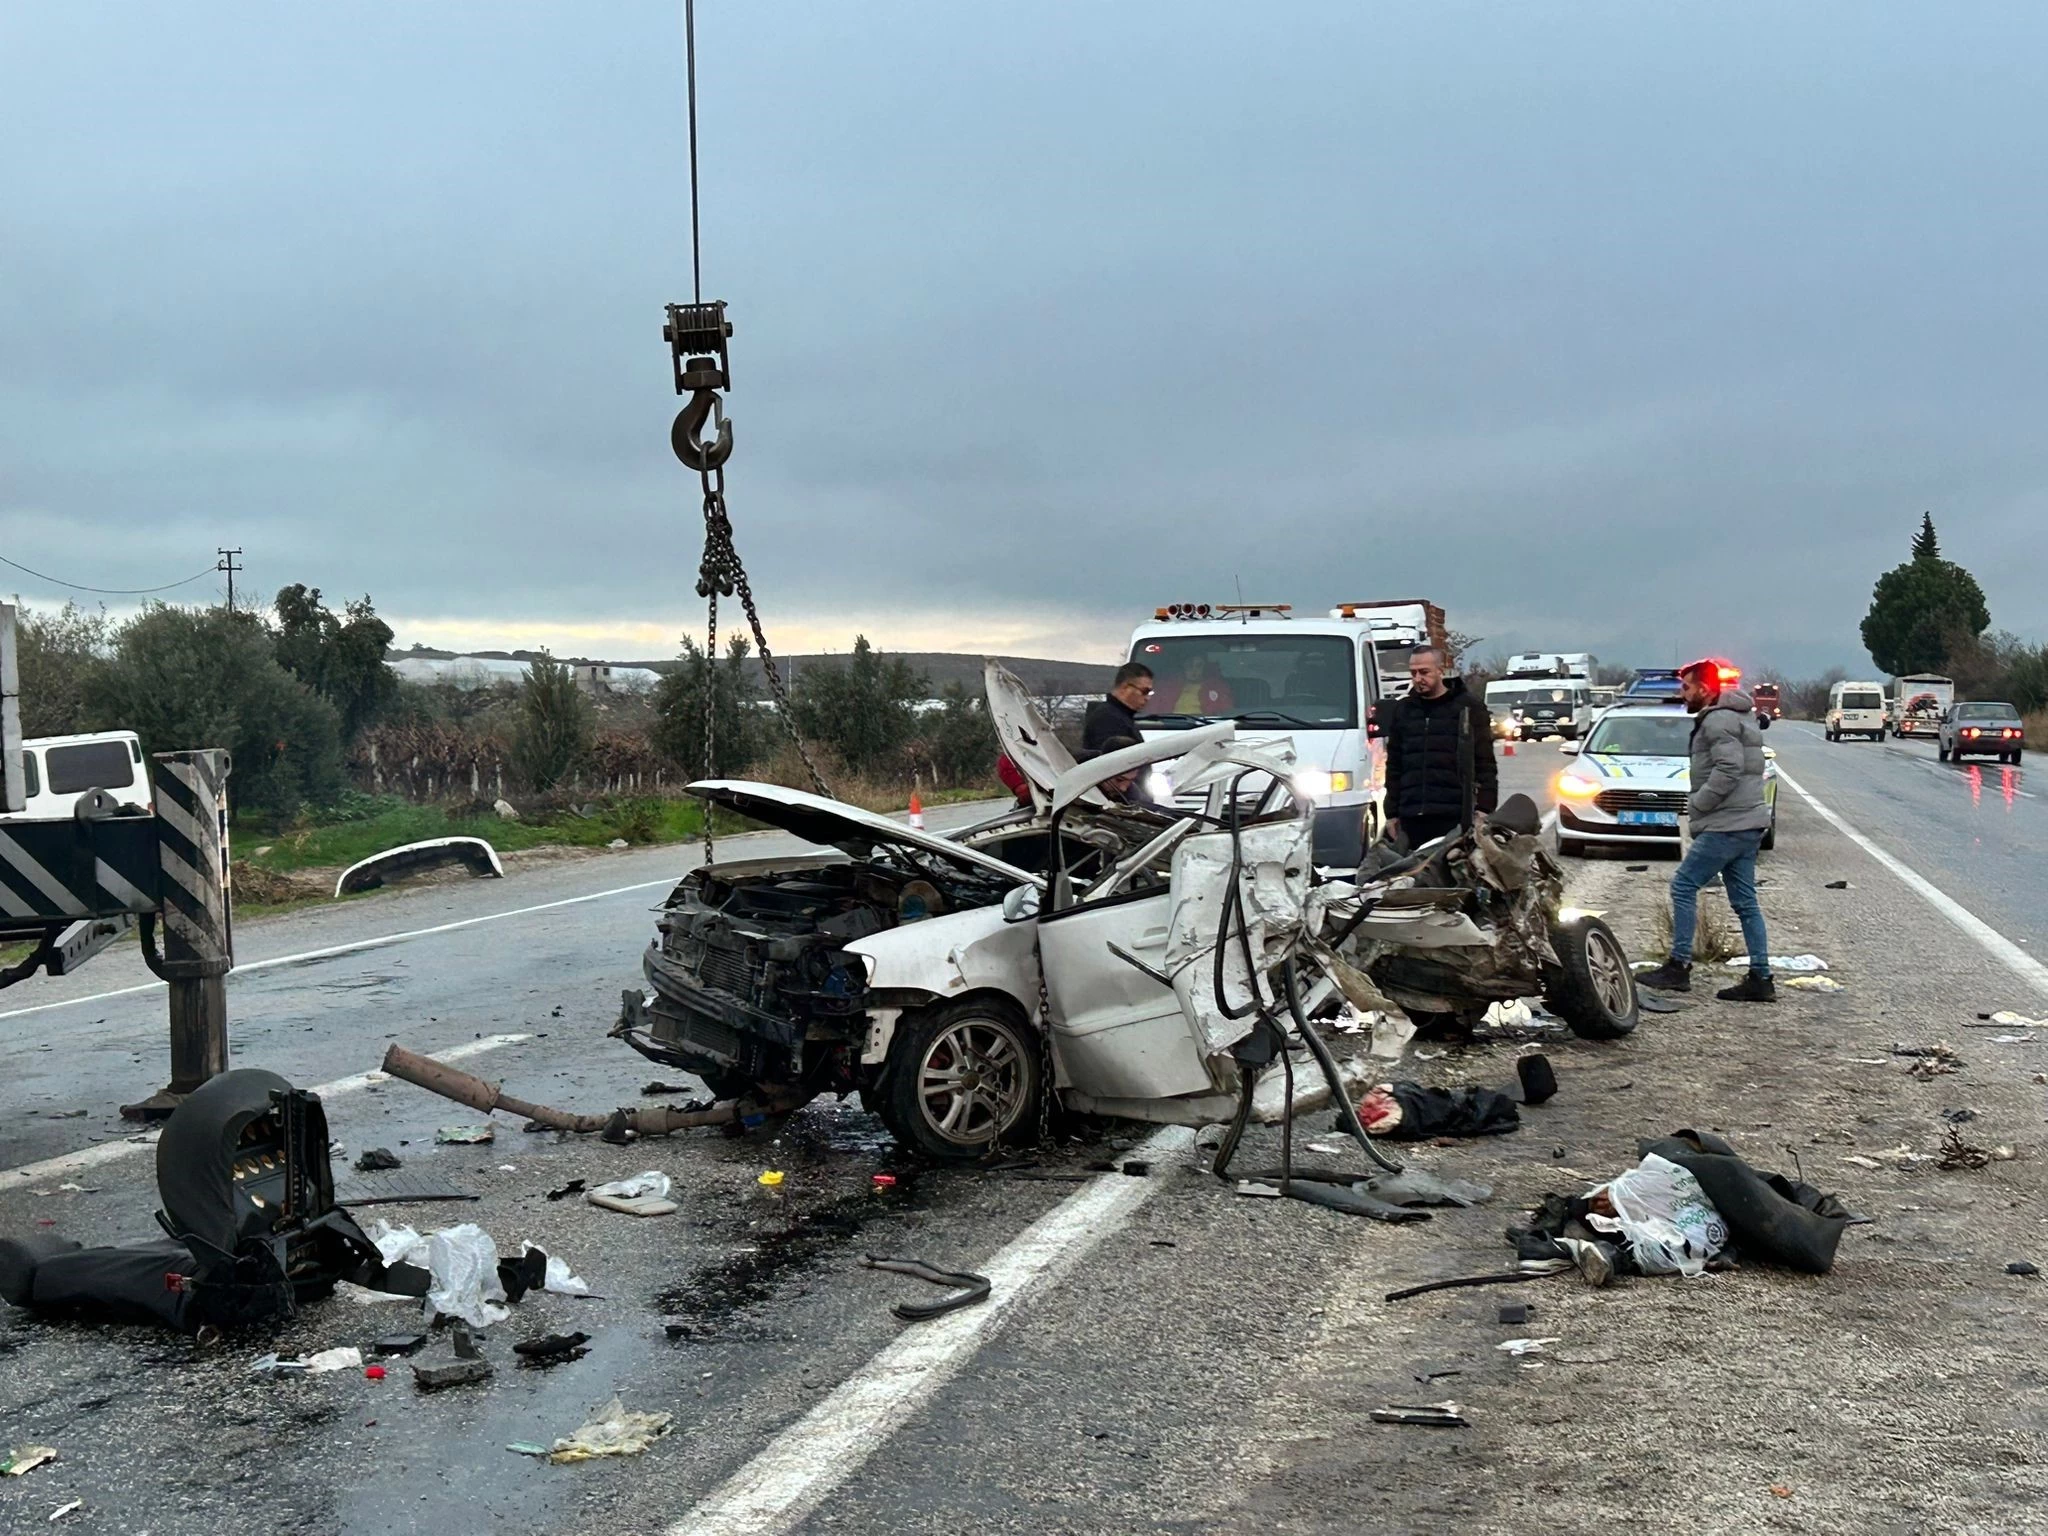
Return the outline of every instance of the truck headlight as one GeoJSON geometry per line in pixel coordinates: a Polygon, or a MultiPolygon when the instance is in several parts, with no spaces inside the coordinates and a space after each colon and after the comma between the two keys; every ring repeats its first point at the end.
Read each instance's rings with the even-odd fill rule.
{"type": "Polygon", "coordinates": [[[1170,775],[1165,769],[1154,767],[1148,773],[1145,781],[1147,793],[1152,800],[1162,804],[1171,800],[1173,795],[1173,783],[1170,775]]]}
{"type": "Polygon", "coordinates": [[[1335,793],[1346,793],[1352,788],[1352,775],[1347,771],[1337,771],[1313,768],[1298,770],[1292,781],[1294,789],[1305,798],[1320,799],[1335,793]]]}

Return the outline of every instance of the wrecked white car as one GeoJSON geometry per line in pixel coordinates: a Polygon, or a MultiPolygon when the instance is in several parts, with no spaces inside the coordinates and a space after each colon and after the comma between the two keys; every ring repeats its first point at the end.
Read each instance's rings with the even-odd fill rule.
{"type": "MultiPolygon", "coordinates": [[[[1538,857],[1553,875],[1549,885],[1522,879],[1510,897],[1455,882],[1470,863],[1426,858],[1368,884],[1320,878],[1310,863],[1314,807],[1294,794],[1285,742],[1241,747],[1227,722],[1148,742],[1076,766],[1010,675],[990,665],[987,696],[1006,750],[1032,783],[1034,806],[947,837],[787,787],[740,781],[702,781],[690,792],[838,853],[713,866],[690,873],[667,899],[643,963],[648,989],[628,994],[616,1034],[650,1057],[698,1073],[721,1099],[750,1093],[777,1106],[856,1091],[899,1140],[939,1158],[973,1157],[1041,1131],[1049,1079],[1067,1110],[1171,1123],[1210,1124],[1251,1110],[1255,1086],[1293,1029],[1333,1077],[1336,1069],[1305,1019],[1373,1001],[1385,985],[1427,1011],[1461,1012],[1506,995],[1607,999],[1586,1033],[1617,1033],[1634,1024],[1634,993],[1624,959],[1615,986],[1557,979],[1589,950],[1526,931],[1555,922],[1555,866],[1517,831],[1494,837],[1525,875],[1538,857]],[[1172,758],[1177,793],[1207,792],[1203,811],[1121,804],[1099,787],[1172,758]],[[1453,986],[1463,964],[1477,990],[1453,986]],[[1401,967],[1426,951],[1417,974],[1401,967]]],[[[1603,926],[1594,956],[1621,953],[1603,926]]]]}

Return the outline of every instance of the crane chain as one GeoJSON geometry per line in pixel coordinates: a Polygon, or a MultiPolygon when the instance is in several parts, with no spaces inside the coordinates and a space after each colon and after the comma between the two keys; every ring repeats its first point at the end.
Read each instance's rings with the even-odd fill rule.
{"type": "MultiPolygon", "coordinates": [[[[720,465],[699,471],[704,487],[705,548],[696,590],[707,599],[715,626],[717,597],[737,595],[745,613],[780,720],[817,793],[826,798],[835,798],[798,732],[786,684],[771,652],[744,567],[737,552],[723,491],[724,469],[720,465]]],[[[707,714],[715,705],[715,688],[707,688],[707,714]]],[[[707,667],[715,664],[715,635],[711,636],[714,650],[707,654],[707,667]]],[[[707,727],[707,777],[713,769],[709,759],[710,731],[707,727]]]]}

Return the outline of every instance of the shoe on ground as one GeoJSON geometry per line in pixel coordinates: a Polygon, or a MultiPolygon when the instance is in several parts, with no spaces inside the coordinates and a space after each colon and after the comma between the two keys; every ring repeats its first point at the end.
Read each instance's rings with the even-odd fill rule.
{"type": "Polygon", "coordinates": [[[1717,998],[1726,1001],[1768,1003],[1776,1001],[1775,983],[1772,976],[1751,971],[1741,981],[1716,993],[1717,998]]]}
{"type": "Polygon", "coordinates": [[[1668,959],[1654,969],[1637,973],[1635,979],[1637,986],[1659,991],[1674,992],[1689,992],[1691,985],[1691,963],[1668,959]]]}

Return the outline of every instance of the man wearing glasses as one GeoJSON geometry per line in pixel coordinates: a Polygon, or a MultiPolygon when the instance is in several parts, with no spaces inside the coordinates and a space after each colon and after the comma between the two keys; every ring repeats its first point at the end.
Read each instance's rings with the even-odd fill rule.
{"type": "Polygon", "coordinates": [[[1084,756],[1097,755],[1115,738],[1141,738],[1136,713],[1145,707],[1154,691],[1153,671],[1141,663],[1130,662],[1120,666],[1114,676],[1112,687],[1105,698],[1090,705],[1083,721],[1082,750],[1084,756]]]}

